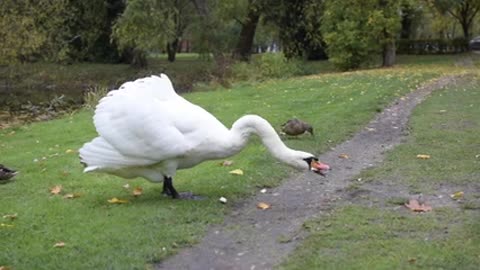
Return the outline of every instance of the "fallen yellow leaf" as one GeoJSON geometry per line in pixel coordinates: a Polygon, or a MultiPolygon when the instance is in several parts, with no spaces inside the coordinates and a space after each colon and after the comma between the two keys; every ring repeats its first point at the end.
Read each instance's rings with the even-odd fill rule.
{"type": "Polygon", "coordinates": [[[244,174],[243,170],[239,169],[236,169],[231,171],[228,173],[235,175],[242,175],[244,174]]]}
{"type": "Polygon", "coordinates": [[[405,206],[415,212],[424,212],[431,211],[432,209],[432,207],[425,204],[421,204],[415,199],[410,199],[408,203],[405,204],[405,206]]]}
{"type": "Polygon", "coordinates": [[[59,242],[55,243],[53,247],[57,248],[61,248],[65,247],[65,243],[63,242],[59,242]]]}
{"type": "Polygon", "coordinates": [[[130,186],[127,182],[127,184],[123,185],[123,188],[128,189],[130,188],[130,186]]]}
{"type": "Polygon", "coordinates": [[[427,159],[430,159],[430,155],[424,154],[418,154],[416,157],[419,159],[425,159],[423,160],[427,159]]]}
{"type": "Polygon", "coordinates": [[[79,193],[71,193],[64,195],[63,198],[68,199],[72,199],[77,198],[81,196],[79,193]]]}
{"type": "Polygon", "coordinates": [[[143,191],[143,188],[139,187],[137,187],[133,190],[132,194],[133,192],[133,195],[137,197],[138,196],[142,195],[143,191]]]}
{"type": "Polygon", "coordinates": [[[121,204],[128,203],[128,200],[125,200],[119,199],[115,197],[107,201],[110,203],[113,204],[121,204]]]}
{"type": "Polygon", "coordinates": [[[451,198],[455,200],[458,200],[463,198],[464,194],[464,192],[462,191],[458,191],[460,192],[456,192],[450,195],[451,198]]]}
{"type": "Polygon", "coordinates": [[[10,228],[15,226],[12,224],[8,224],[0,223],[0,227],[3,227],[10,228]]]}
{"type": "Polygon", "coordinates": [[[76,150],[68,149],[64,152],[68,154],[70,153],[74,153],[75,151],[76,150]]]}
{"type": "Polygon", "coordinates": [[[3,216],[4,220],[5,219],[15,220],[17,217],[17,213],[13,214],[8,214],[3,216]]]}
{"type": "Polygon", "coordinates": [[[57,185],[51,188],[50,189],[50,193],[56,195],[57,195],[62,191],[62,187],[61,185],[57,185]]]}
{"type": "Polygon", "coordinates": [[[268,204],[264,202],[261,202],[257,204],[257,208],[262,209],[260,210],[265,210],[271,208],[271,205],[268,204]]]}
{"type": "Polygon", "coordinates": [[[338,157],[343,159],[347,159],[350,157],[348,155],[343,153],[344,154],[340,154],[338,157]]]}
{"type": "Polygon", "coordinates": [[[11,270],[11,268],[7,266],[0,266],[0,270],[11,270]]]}

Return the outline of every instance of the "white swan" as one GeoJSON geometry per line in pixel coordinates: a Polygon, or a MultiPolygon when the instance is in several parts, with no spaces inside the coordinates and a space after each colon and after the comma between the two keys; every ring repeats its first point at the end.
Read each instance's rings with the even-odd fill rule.
{"type": "Polygon", "coordinates": [[[142,177],[153,182],[164,182],[163,192],[175,198],[180,197],[172,184],[172,178],[178,169],[190,168],[206,160],[226,158],[240,152],[252,134],[258,135],[264,144],[275,158],[300,170],[310,170],[323,175],[330,167],[320,162],[313,154],[290,149],[283,143],[271,125],[264,119],[255,115],[246,115],[237,120],[229,130],[209,112],[177,95],[169,79],[164,73],[159,76],[152,76],[123,84],[118,90],[111,91],[100,101],[95,110],[94,123],[99,136],[87,143],[79,150],[81,162],[86,166],[84,172],[96,171],[109,173],[126,178],[142,177]]]}

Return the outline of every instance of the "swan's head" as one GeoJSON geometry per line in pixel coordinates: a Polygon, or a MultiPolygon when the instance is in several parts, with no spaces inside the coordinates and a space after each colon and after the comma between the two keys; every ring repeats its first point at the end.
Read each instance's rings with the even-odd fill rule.
{"type": "Polygon", "coordinates": [[[326,164],[319,161],[318,158],[311,154],[305,152],[297,151],[292,155],[288,163],[294,167],[300,170],[308,170],[326,177],[326,173],[329,169],[330,171],[330,166],[326,164]]]}

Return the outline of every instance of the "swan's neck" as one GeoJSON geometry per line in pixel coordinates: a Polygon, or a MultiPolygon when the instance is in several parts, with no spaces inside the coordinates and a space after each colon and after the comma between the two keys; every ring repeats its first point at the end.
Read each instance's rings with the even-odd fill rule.
{"type": "Polygon", "coordinates": [[[265,146],[274,157],[284,162],[289,163],[290,158],[295,151],[287,147],[282,141],[273,127],[264,119],[256,115],[246,115],[237,120],[232,126],[230,131],[231,135],[231,140],[233,143],[233,152],[239,152],[247,143],[251,135],[255,134],[259,136],[265,146]]]}

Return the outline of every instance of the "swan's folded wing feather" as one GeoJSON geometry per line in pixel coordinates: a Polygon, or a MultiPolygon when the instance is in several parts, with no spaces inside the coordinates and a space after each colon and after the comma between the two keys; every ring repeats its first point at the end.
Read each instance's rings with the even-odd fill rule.
{"type": "MultiPolygon", "coordinates": [[[[180,105],[176,102],[167,102],[143,95],[136,95],[131,91],[116,90],[118,91],[102,99],[95,112],[94,123],[100,136],[116,149],[120,153],[125,156],[135,158],[141,160],[149,160],[152,164],[165,160],[182,156],[191,149],[191,145],[185,137],[181,130],[176,126],[171,116],[175,117],[174,107],[180,105]]],[[[181,97],[180,103],[185,102],[181,97]]],[[[149,165],[147,164],[136,164],[139,165],[149,165]]]]}

